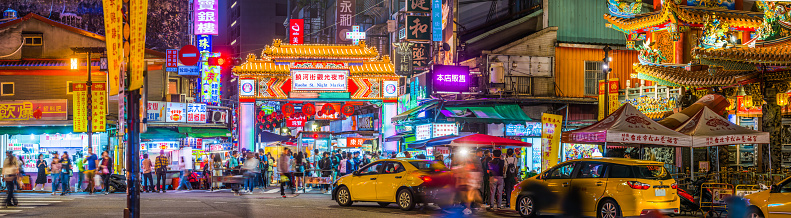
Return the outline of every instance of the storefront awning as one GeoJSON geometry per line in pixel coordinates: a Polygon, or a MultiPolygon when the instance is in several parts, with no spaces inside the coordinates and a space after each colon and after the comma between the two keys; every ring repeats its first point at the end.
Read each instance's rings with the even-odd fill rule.
{"type": "Polygon", "coordinates": [[[400,114],[399,114],[392,118],[393,123],[394,122],[403,120],[408,119],[411,115],[434,108],[438,102],[439,101],[431,101],[424,104],[408,110],[400,114]]]}
{"type": "Polygon", "coordinates": [[[140,136],[141,139],[155,139],[170,140],[174,140],[184,138],[188,137],[187,136],[169,128],[153,128],[149,127],[145,133],[141,133],[140,136]]]}
{"type": "Polygon", "coordinates": [[[522,110],[520,106],[516,105],[496,105],[494,106],[484,106],[462,107],[445,107],[442,112],[446,117],[451,118],[463,119],[469,121],[474,121],[488,123],[498,123],[519,122],[532,121],[522,110]]]}
{"type": "Polygon", "coordinates": [[[401,133],[391,136],[385,138],[385,142],[395,142],[399,141],[403,138],[411,136],[414,136],[414,134],[410,133],[401,133]]]}
{"type": "Polygon", "coordinates": [[[69,126],[33,126],[11,127],[0,127],[0,134],[18,135],[39,134],[67,134],[73,132],[73,128],[70,124],[69,126]]]}
{"type": "Polygon", "coordinates": [[[178,132],[185,134],[190,137],[197,138],[203,138],[224,137],[231,137],[231,134],[229,130],[224,128],[202,128],[182,127],[178,127],[178,132]]]}

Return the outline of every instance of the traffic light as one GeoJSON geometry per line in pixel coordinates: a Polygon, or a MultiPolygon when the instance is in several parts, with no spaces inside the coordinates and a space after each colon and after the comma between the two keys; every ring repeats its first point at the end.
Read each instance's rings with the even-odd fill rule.
{"type": "Polygon", "coordinates": [[[241,59],[235,58],[226,57],[220,56],[222,57],[209,57],[208,60],[208,64],[211,66],[236,66],[241,65],[241,59]]]}
{"type": "Polygon", "coordinates": [[[225,57],[209,57],[208,60],[208,64],[211,66],[227,66],[231,64],[231,58],[225,57]]]}

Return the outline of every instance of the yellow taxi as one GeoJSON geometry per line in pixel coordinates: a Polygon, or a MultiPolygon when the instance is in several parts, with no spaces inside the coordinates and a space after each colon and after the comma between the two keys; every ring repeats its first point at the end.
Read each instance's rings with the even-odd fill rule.
{"type": "Polygon", "coordinates": [[[449,172],[441,162],[422,160],[400,159],[382,159],[361,167],[353,173],[340,178],[335,182],[332,197],[340,206],[350,206],[355,202],[377,202],[383,207],[396,202],[402,210],[412,210],[416,203],[430,202],[435,197],[437,189],[433,187],[447,184],[449,172]]]}
{"type": "Polygon", "coordinates": [[[791,217],[791,176],[774,185],[769,189],[745,196],[744,198],[748,200],[750,205],[748,208],[748,217],[754,218],[767,217],[791,217]]]}
{"type": "Polygon", "coordinates": [[[541,214],[562,214],[564,210],[579,210],[581,215],[603,218],[638,216],[653,211],[669,214],[678,213],[680,201],[677,191],[677,183],[663,166],[661,162],[619,158],[587,158],[568,161],[559,164],[542,173],[523,181],[516,185],[511,193],[510,204],[512,209],[517,211],[523,217],[535,217],[541,214]]]}

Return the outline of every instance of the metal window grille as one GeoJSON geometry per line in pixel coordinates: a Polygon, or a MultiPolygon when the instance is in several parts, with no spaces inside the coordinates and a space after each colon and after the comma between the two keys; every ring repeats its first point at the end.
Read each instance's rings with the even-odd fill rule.
{"type": "Polygon", "coordinates": [[[584,88],[585,92],[584,94],[590,96],[594,96],[598,95],[598,81],[605,79],[606,75],[602,72],[602,68],[603,62],[599,61],[585,61],[585,70],[584,74],[585,78],[584,88]]]}
{"type": "Polygon", "coordinates": [[[512,91],[515,93],[513,94],[522,95],[532,95],[532,77],[520,76],[509,76],[505,78],[506,80],[506,84],[508,84],[506,88],[507,91],[512,91]]]}

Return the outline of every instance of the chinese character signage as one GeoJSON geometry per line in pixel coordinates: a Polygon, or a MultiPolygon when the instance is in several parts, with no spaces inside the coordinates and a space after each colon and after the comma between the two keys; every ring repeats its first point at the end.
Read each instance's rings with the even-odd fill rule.
{"type": "Polygon", "coordinates": [[[430,16],[426,16],[406,15],[406,24],[407,28],[406,39],[409,40],[423,41],[427,41],[431,40],[431,33],[429,27],[431,20],[430,16]]]}
{"type": "Polygon", "coordinates": [[[541,155],[542,165],[541,169],[548,169],[558,163],[558,153],[561,133],[561,129],[563,117],[564,116],[544,113],[542,116],[542,128],[541,141],[542,151],[541,155]]]}
{"type": "Polygon", "coordinates": [[[239,85],[240,95],[243,96],[254,96],[255,94],[255,80],[253,79],[240,79],[239,85]]]}
{"type": "Polygon", "coordinates": [[[598,83],[598,120],[603,120],[605,116],[606,118],[605,108],[606,104],[605,100],[605,96],[607,93],[607,87],[605,84],[605,80],[599,80],[598,83]]]}
{"type": "Polygon", "coordinates": [[[73,95],[73,132],[87,132],[87,124],[88,126],[87,117],[87,85],[84,83],[72,83],[73,95]]]}
{"type": "MultiPolygon", "coordinates": [[[[209,66],[207,62],[202,62],[201,73],[201,102],[207,103],[213,105],[217,105],[220,103],[221,89],[221,66],[209,66]]],[[[214,57],[219,57],[221,53],[209,53],[212,55],[202,55],[204,60],[207,60],[209,56],[214,57]]]]}
{"type": "Polygon", "coordinates": [[[398,96],[398,81],[383,81],[383,86],[382,84],[383,90],[383,97],[388,98],[397,98],[398,96]]]}
{"type": "Polygon", "coordinates": [[[415,71],[423,71],[428,66],[429,58],[429,43],[416,43],[411,47],[412,69],[415,71]]]}
{"type": "Polygon", "coordinates": [[[206,104],[193,103],[189,103],[188,105],[187,103],[187,122],[190,123],[206,123],[207,112],[206,108],[206,104]]]}
{"type": "Polygon", "coordinates": [[[0,121],[10,121],[33,120],[68,120],[68,114],[67,107],[68,103],[66,99],[53,99],[51,100],[30,100],[8,101],[0,101],[0,121]]]}
{"type": "Polygon", "coordinates": [[[178,70],[178,50],[176,49],[167,49],[166,52],[166,71],[170,72],[174,72],[178,70]]]}
{"type": "Polygon", "coordinates": [[[525,124],[506,124],[505,131],[505,136],[521,136],[536,137],[540,137],[542,128],[541,127],[542,124],[539,122],[528,122],[525,124]]]}
{"type": "Polygon", "coordinates": [[[107,69],[109,81],[109,91],[110,95],[114,95],[118,93],[119,87],[118,81],[120,81],[120,68],[122,59],[123,49],[122,42],[123,44],[122,17],[123,16],[122,9],[122,0],[103,0],[102,3],[103,9],[106,49],[106,53],[108,64],[107,69]]]}
{"type": "Polygon", "coordinates": [[[208,53],[212,52],[212,36],[210,35],[198,35],[197,38],[197,46],[199,53],[210,52],[208,53]]]}
{"type": "Polygon", "coordinates": [[[431,138],[431,132],[432,124],[423,124],[421,125],[417,125],[415,129],[415,136],[417,141],[426,140],[431,138]]]}
{"type": "Polygon", "coordinates": [[[433,138],[450,135],[458,135],[458,128],[456,124],[454,123],[435,123],[434,125],[433,123],[432,134],[432,138],[433,138]]]}
{"type": "Polygon", "coordinates": [[[293,117],[288,117],[286,120],[286,126],[289,127],[304,127],[305,123],[307,120],[308,119],[304,116],[297,116],[293,117]]]}
{"type": "Polygon", "coordinates": [[[598,89],[599,97],[598,102],[599,100],[599,107],[598,120],[601,120],[608,115],[616,111],[620,106],[618,99],[618,94],[619,80],[616,78],[608,80],[609,85],[605,85],[604,80],[600,80],[598,89]],[[604,107],[606,103],[609,106],[608,111],[610,112],[605,113],[604,107]],[[608,95],[607,97],[608,102],[605,103],[605,99],[604,95],[608,95]]]}
{"type": "Polygon", "coordinates": [[[352,31],[352,26],[354,26],[354,17],[356,13],[356,0],[337,0],[336,3],[336,44],[349,44],[353,42],[346,38],[346,33],[352,31]]]}
{"type": "Polygon", "coordinates": [[[431,0],[431,4],[432,10],[431,9],[432,23],[432,40],[435,41],[442,41],[443,39],[443,34],[442,27],[443,29],[442,20],[443,22],[442,15],[442,0],[431,0]]]}
{"type": "Polygon", "coordinates": [[[375,130],[374,123],[374,114],[372,113],[370,114],[358,115],[356,121],[357,119],[357,130],[364,131],[370,131],[375,130]]]}
{"type": "Polygon", "coordinates": [[[131,71],[128,73],[129,79],[128,90],[136,90],[142,88],[143,84],[143,71],[147,67],[144,61],[146,30],[146,21],[148,14],[148,0],[130,0],[130,18],[129,53],[130,53],[129,62],[131,71]]]}
{"type": "Polygon", "coordinates": [[[148,101],[147,104],[147,116],[148,122],[162,122],[166,120],[164,120],[165,108],[165,102],[152,101],[148,101]]]}
{"type": "Polygon", "coordinates": [[[434,65],[433,64],[432,69],[433,80],[432,82],[434,91],[447,92],[468,92],[471,81],[469,66],[434,65]]]}
{"type": "Polygon", "coordinates": [[[360,138],[348,137],[350,138],[346,138],[346,147],[362,147],[365,140],[364,138],[360,138]]]}
{"type": "Polygon", "coordinates": [[[393,43],[396,47],[394,51],[395,70],[397,75],[407,76],[412,75],[412,47],[411,49],[413,43],[407,42],[401,42],[397,43],[393,43]]]}
{"type": "Polygon", "coordinates": [[[91,117],[92,119],[92,132],[102,132],[106,131],[107,100],[107,88],[106,83],[102,82],[92,82],[92,88],[91,93],[92,97],[91,101],[92,113],[91,117]]]}
{"type": "Polygon", "coordinates": [[[347,81],[348,70],[316,70],[300,69],[300,70],[291,70],[292,82],[292,90],[303,91],[347,91],[347,81]]]}
{"type": "Polygon", "coordinates": [[[304,20],[302,19],[289,19],[290,24],[289,25],[289,43],[292,44],[303,44],[304,36],[303,37],[303,32],[304,20]]]}
{"type": "Polygon", "coordinates": [[[194,3],[194,35],[218,35],[218,0],[195,0],[194,3]]]}
{"type": "Polygon", "coordinates": [[[407,8],[406,12],[410,13],[412,12],[423,13],[427,13],[431,11],[431,7],[432,7],[430,0],[407,0],[407,8]]]}
{"type": "Polygon", "coordinates": [[[321,108],[321,110],[317,112],[316,116],[313,118],[316,120],[338,120],[340,116],[341,112],[341,104],[339,103],[316,103],[316,107],[321,108]]]}
{"type": "Polygon", "coordinates": [[[166,122],[186,122],[186,103],[177,103],[169,102],[168,101],[166,111],[167,109],[166,118],[166,122]]]}

